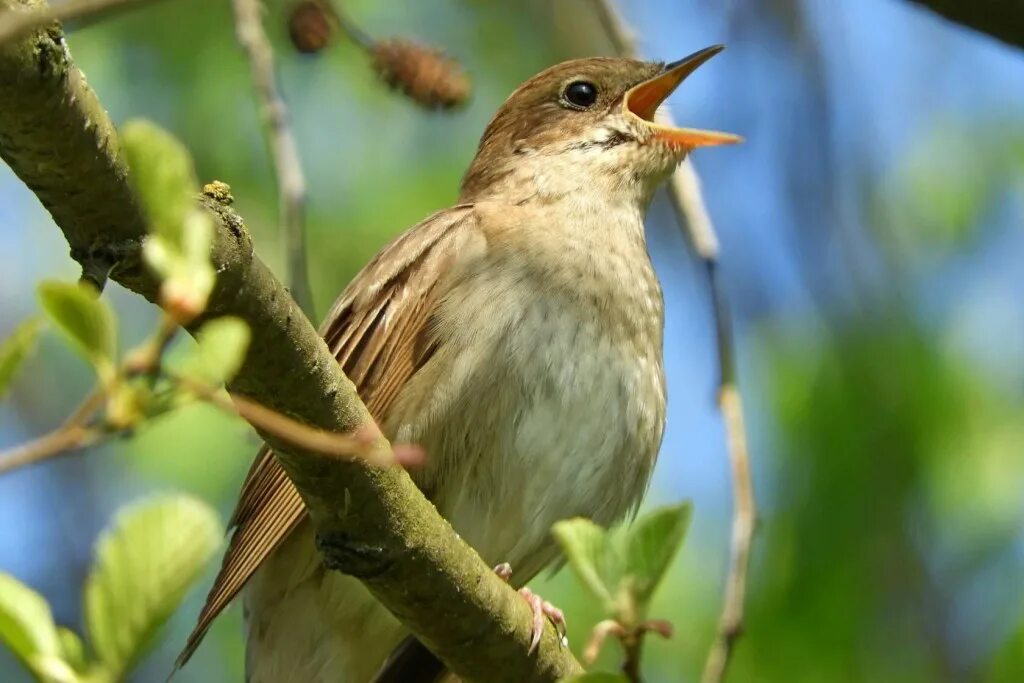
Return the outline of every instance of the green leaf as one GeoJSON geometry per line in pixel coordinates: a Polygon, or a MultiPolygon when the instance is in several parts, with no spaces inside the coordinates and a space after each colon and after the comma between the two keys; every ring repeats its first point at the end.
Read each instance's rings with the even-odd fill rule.
{"type": "Polygon", "coordinates": [[[551,531],[562,547],[570,566],[587,588],[603,602],[606,610],[613,609],[614,597],[619,580],[621,563],[607,532],[589,519],[575,518],[556,523],[551,531]]]}
{"type": "Polygon", "coordinates": [[[0,638],[27,667],[34,670],[34,663],[41,658],[59,657],[61,650],[57,628],[54,623],[50,607],[43,597],[10,575],[0,572],[0,638]]]}
{"type": "Polygon", "coordinates": [[[219,385],[228,381],[235,375],[243,363],[250,339],[249,327],[243,320],[233,317],[220,317],[205,323],[196,335],[197,344],[191,355],[184,360],[182,371],[185,375],[210,385],[219,385]]]}
{"type": "Polygon", "coordinates": [[[41,325],[38,319],[32,318],[18,325],[10,336],[0,344],[0,398],[2,398],[10,386],[11,382],[20,366],[34,348],[41,325]]]}
{"type": "Polygon", "coordinates": [[[567,679],[563,679],[558,683],[628,683],[628,680],[622,674],[618,674],[606,672],[590,672],[567,679]]]}
{"type": "Polygon", "coordinates": [[[662,507],[651,511],[635,522],[629,530],[626,538],[625,569],[629,589],[641,614],[645,611],[652,594],[663,578],[670,564],[682,545],[692,514],[692,505],[688,502],[677,505],[662,507]]]}
{"type": "Polygon", "coordinates": [[[63,334],[89,359],[103,378],[112,372],[116,341],[116,321],[113,312],[91,286],[51,281],[45,281],[38,286],[38,294],[43,310],[63,334]]]}
{"type": "Polygon", "coordinates": [[[220,544],[222,529],[215,512],[205,503],[187,496],[171,496],[152,499],[126,507],[118,515],[113,527],[103,534],[96,548],[96,560],[86,581],[85,594],[85,619],[90,640],[99,661],[111,680],[120,680],[151,644],[160,626],[167,620],[220,544]]]}
{"type": "Polygon", "coordinates": [[[88,667],[83,644],[77,633],[65,627],[57,626],[57,632],[62,658],[68,665],[76,671],[84,673],[88,667]]]}
{"type": "Polygon", "coordinates": [[[183,241],[183,232],[186,218],[194,209],[198,186],[191,156],[185,146],[171,134],[149,121],[137,119],[122,125],[120,138],[126,159],[131,170],[131,178],[144,211],[149,221],[151,232],[166,239],[180,251],[183,241]]]}

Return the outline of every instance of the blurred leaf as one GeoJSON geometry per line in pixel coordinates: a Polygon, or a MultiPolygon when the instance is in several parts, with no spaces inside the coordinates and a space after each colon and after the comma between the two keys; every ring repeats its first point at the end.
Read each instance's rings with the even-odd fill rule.
{"type": "Polygon", "coordinates": [[[114,526],[103,535],[96,546],[96,559],[85,586],[85,618],[90,639],[100,663],[113,680],[119,680],[139,658],[151,643],[158,629],[172,613],[220,543],[222,530],[214,511],[204,503],[187,495],[153,499],[127,507],[120,512],[114,526]]]}
{"type": "Polygon", "coordinates": [[[181,249],[184,241],[183,234],[186,217],[193,211],[198,187],[191,156],[185,146],[171,134],[149,121],[141,119],[135,119],[123,124],[120,137],[126,159],[131,170],[131,178],[153,233],[165,239],[172,245],[181,249]]]}
{"type": "Polygon", "coordinates": [[[15,329],[9,337],[0,344],[0,399],[5,395],[20,365],[34,348],[41,325],[38,319],[33,318],[22,322],[15,329]]]}
{"type": "Polygon", "coordinates": [[[563,549],[570,565],[582,582],[604,603],[606,610],[613,609],[614,597],[620,574],[617,570],[619,562],[611,545],[607,531],[590,520],[582,517],[557,522],[552,529],[552,533],[563,549]]]}
{"type": "Polygon", "coordinates": [[[623,675],[606,672],[589,672],[567,679],[562,679],[561,683],[628,683],[628,681],[623,675]]]}
{"type": "Polygon", "coordinates": [[[211,385],[219,385],[228,381],[235,375],[243,363],[250,339],[250,332],[248,326],[243,320],[233,317],[220,317],[205,323],[196,335],[197,343],[191,355],[184,359],[182,371],[185,375],[211,385]]]}
{"type": "Polygon", "coordinates": [[[635,522],[628,532],[626,552],[626,576],[629,582],[629,588],[641,613],[646,612],[646,606],[652,594],[663,578],[670,564],[682,545],[692,514],[692,505],[687,502],[678,505],[662,507],[651,511],[635,522]]]}
{"type": "Polygon", "coordinates": [[[58,626],[57,631],[62,657],[65,662],[77,672],[85,672],[87,667],[87,662],[83,643],[77,633],[65,627],[58,626]]]}
{"type": "Polygon", "coordinates": [[[77,683],[82,680],[72,667],[66,662],[56,656],[50,655],[37,655],[32,657],[30,667],[38,680],[44,683],[77,683]]]}
{"type": "Polygon", "coordinates": [[[104,380],[109,379],[112,372],[116,341],[116,321],[113,312],[94,289],[86,285],[48,281],[43,281],[37,289],[42,307],[51,320],[61,331],[90,361],[104,380]]]}
{"type": "Polygon", "coordinates": [[[0,572],[0,638],[26,666],[33,670],[40,658],[58,657],[61,651],[57,628],[53,620],[50,606],[43,597],[10,575],[0,572]]]}

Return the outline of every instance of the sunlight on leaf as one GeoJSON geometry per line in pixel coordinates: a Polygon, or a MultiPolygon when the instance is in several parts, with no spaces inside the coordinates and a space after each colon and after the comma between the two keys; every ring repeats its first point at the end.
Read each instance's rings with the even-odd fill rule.
{"type": "Polygon", "coordinates": [[[131,170],[131,178],[149,222],[152,233],[166,239],[170,244],[180,248],[184,241],[183,232],[186,218],[193,210],[198,187],[191,156],[182,143],[169,133],[148,120],[136,119],[126,123],[121,127],[120,136],[126,159],[131,170]]]}
{"type": "Polygon", "coordinates": [[[651,511],[636,521],[629,530],[626,543],[626,574],[631,592],[641,614],[645,612],[651,596],[663,578],[669,566],[681,547],[692,515],[692,505],[688,502],[677,505],[662,507],[651,511]]]}
{"type": "Polygon", "coordinates": [[[251,335],[248,326],[243,320],[233,317],[220,317],[205,323],[196,335],[196,346],[190,355],[183,360],[182,371],[184,375],[210,385],[219,385],[228,381],[236,374],[243,363],[251,335]]]}
{"type": "Polygon", "coordinates": [[[0,573],[0,638],[26,666],[32,669],[39,658],[51,658],[60,657],[61,647],[56,626],[54,623],[50,607],[44,598],[33,590],[8,574],[0,573]]]}
{"type": "Polygon", "coordinates": [[[35,347],[36,342],[41,325],[39,320],[33,318],[20,323],[8,338],[0,344],[0,399],[4,396],[9,388],[13,379],[21,365],[35,347]]]}
{"type": "Polygon", "coordinates": [[[96,547],[96,559],[87,580],[85,590],[85,620],[91,644],[106,673],[115,681],[124,675],[151,644],[160,626],[167,620],[220,544],[222,529],[215,512],[205,503],[187,496],[172,496],[153,499],[129,506],[120,512],[113,527],[102,536],[96,547]]]}
{"type": "Polygon", "coordinates": [[[113,372],[113,361],[116,345],[116,321],[113,311],[99,296],[95,290],[87,285],[49,281],[43,281],[37,289],[42,308],[54,324],[93,365],[102,379],[108,379],[113,372]]]}
{"type": "Polygon", "coordinates": [[[84,646],[77,633],[65,627],[57,626],[57,633],[60,645],[63,660],[73,669],[78,672],[85,672],[87,668],[87,662],[85,654],[84,646]]]}
{"type": "Polygon", "coordinates": [[[558,683],[628,683],[628,681],[623,675],[606,672],[589,672],[567,679],[563,679],[558,683]]]}
{"type": "Polygon", "coordinates": [[[563,549],[570,565],[580,579],[604,604],[607,610],[613,609],[614,597],[619,580],[619,561],[610,545],[608,533],[604,529],[588,519],[576,518],[556,523],[552,529],[553,534],[563,549]]]}

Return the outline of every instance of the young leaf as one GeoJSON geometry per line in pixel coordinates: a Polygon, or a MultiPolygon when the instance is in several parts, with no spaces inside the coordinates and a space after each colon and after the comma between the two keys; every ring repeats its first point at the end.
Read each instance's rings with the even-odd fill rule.
{"type": "Polygon", "coordinates": [[[85,285],[48,281],[39,284],[38,293],[42,308],[56,326],[90,361],[102,375],[109,372],[112,367],[116,343],[116,322],[113,312],[105,302],[100,299],[96,291],[85,285]]]}
{"type": "Polygon", "coordinates": [[[172,496],[153,499],[127,507],[120,512],[112,528],[105,532],[96,546],[96,559],[85,584],[85,619],[90,640],[105,674],[112,680],[120,680],[152,642],[159,628],[173,612],[220,543],[222,530],[214,511],[205,503],[187,496],[172,496]]]}
{"type": "Polygon", "coordinates": [[[205,323],[196,335],[197,344],[191,355],[184,360],[182,371],[184,375],[214,386],[219,385],[231,379],[237,372],[244,360],[250,337],[248,325],[241,319],[233,317],[220,317],[205,323]]]}
{"type": "Polygon", "coordinates": [[[552,529],[552,533],[561,546],[571,567],[580,579],[604,604],[607,610],[612,609],[619,576],[619,562],[614,552],[607,531],[591,521],[582,517],[557,522],[552,529]]]}
{"type": "Polygon", "coordinates": [[[33,349],[41,326],[38,319],[33,318],[20,323],[9,337],[0,344],[0,399],[4,396],[21,364],[33,349]]]}
{"type": "Polygon", "coordinates": [[[57,629],[54,623],[50,607],[43,597],[8,574],[0,572],[0,638],[27,667],[34,670],[34,665],[40,658],[59,657],[61,650],[57,629]]]}
{"type": "Polygon", "coordinates": [[[692,505],[686,502],[678,505],[658,508],[638,519],[629,530],[626,542],[626,574],[635,603],[642,615],[652,594],[661,581],[683,542],[692,512],[692,505]]]}
{"type": "Polygon", "coordinates": [[[623,675],[606,672],[589,672],[567,679],[563,679],[558,683],[628,683],[628,681],[623,675]]]}
{"type": "Polygon", "coordinates": [[[146,120],[138,119],[127,122],[122,127],[120,137],[126,159],[131,170],[131,179],[150,224],[151,233],[162,237],[179,250],[182,246],[185,219],[194,208],[198,186],[191,157],[184,145],[166,131],[146,120]]]}
{"type": "Polygon", "coordinates": [[[82,641],[74,631],[58,625],[57,632],[63,661],[76,671],[85,673],[87,666],[84,647],[82,641]]]}

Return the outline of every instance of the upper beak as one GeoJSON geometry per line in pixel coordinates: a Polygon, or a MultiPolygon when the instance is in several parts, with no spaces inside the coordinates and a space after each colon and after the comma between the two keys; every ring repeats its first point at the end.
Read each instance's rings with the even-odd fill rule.
{"type": "Polygon", "coordinates": [[[660,104],[692,73],[701,65],[724,49],[724,45],[716,45],[704,49],[680,60],[667,65],[662,73],[635,86],[626,92],[623,102],[624,111],[641,119],[653,129],[656,137],[674,146],[692,149],[697,147],[739,143],[743,141],[741,137],[730,133],[664,126],[654,122],[655,113],[660,104]]]}

